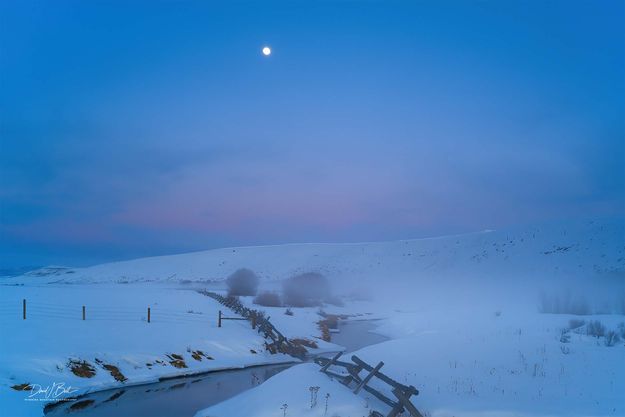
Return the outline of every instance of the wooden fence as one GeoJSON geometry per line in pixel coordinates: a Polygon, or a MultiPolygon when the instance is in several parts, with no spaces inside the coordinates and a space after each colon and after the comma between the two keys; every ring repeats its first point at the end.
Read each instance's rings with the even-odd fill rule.
{"type": "Polygon", "coordinates": [[[411,395],[418,395],[418,391],[415,387],[403,385],[379,371],[385,363],[379,362],[375,367],[370,365],[355,355],[351,356],[351,362],[340,361],[341,351],[332,358],[316,357],[315,362],[321,366],[320,371],[336,379],[346,386],[352,388],[350,384],[354,384],[353,391],[357,395],[361,390],[365,390],[392,408],[386,417],[395,417],[406,410],[413,417],[423,417],[410,400],[411,395]],[[381,392],[368,385],[373,378],[377,378],[390,387],[394,398],[390,398],[381,392]],[[345,370],[340,372],[332,369],[337,367],[345,370]],[[364,378],[359,374],[365,370],[364,378]]]}
{"type": "MultiPolygon", "coordinates": [[[[266,317],[263,312],[245,307],[237,297],[223,296],[217,293],[205,290],[200,290],[197,292],[214,299],[252,323],[252,328],[254,328],[267,339],[265,346],[268,351],[272,353],[283,353],[300,358],[304,358],[307,352],[305,348],[300,345],[293,343],[287,338],[269,321],[270,317],[266,317]]],[[[237,319],[239,318],[224,317],[220,311],[219,318],[219,327],[221,327],[221,320],[237,319]]]]}
{"type": "MultiPolygon", "coordinates": [[[[222,321],[225,320],[235,320],[246,321],[249,319],[242,317],[228,317],[224,316],[221,310],[219,310],[218,315],[218,327],[221,328],[222,326],[222,321]]],[[[252,325],[252,329],[255,329],[255,319],[253,316],[251,319],[252,325]]]]}

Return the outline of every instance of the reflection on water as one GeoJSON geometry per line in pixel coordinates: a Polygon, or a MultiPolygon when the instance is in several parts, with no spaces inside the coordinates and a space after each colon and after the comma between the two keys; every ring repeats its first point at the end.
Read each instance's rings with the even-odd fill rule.
{"type": "Polygon", "coordinates": [[[199,410],[218,403],[258,385],[291,365],[272,365],[249,368],[241,370],[216,372],[193,377],[187,377],[168,380],[153,384],[109,390],[86,395],[73,402],[59,402],[45,410],[46,417],[63,416],[90,417],[110,417],[114,416],[125,417],[191,417],[199,410]]]}

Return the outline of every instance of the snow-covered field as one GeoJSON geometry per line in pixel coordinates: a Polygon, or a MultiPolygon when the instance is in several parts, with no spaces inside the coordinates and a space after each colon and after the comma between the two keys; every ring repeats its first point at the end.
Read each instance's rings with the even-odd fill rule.
{"type": "MultiPolygon", "coordinates": [[[[350,315],[350,320],[376,318],[377,331],[393,339],[355,352],[371,363],[384,362],[383,372],[402,383],[414,385],[421,391],[413,403],[427,416],[625,416],[625,340],[608,345],[607,332],[625,336],[625,228],[622,220],[554,224],[441,238],[358,244],[310,244],[224,249],[100,265],[88,268],[50,268],[3,280],[0,289],[1,340],[0,345],[0,409],[7,415],[38,415],[42,403],[24,402],[25,393],[9,389],[14,384],[64,382],[85,391],[152,380],[158,376],[288,360],[262,352],[263,339],[252,331],[248,322],[229,322],[221,329],[215,328],[218,304],[192,290],[198,287],[223,288],[222,280],[239,267],[251,268],[263,278],[265,289],[279,289],[281,280],[298,273],[313,271],[326,275],[346,305],[322,307],[326,313],[350,315]],[[66,366],[72,357],[95,363],[96,375],[88,380],[73,375],[66,366]],[[116,365],[128,381],[118,383],[102,364],[116,365]],[[174,367],[168,354],[182,354],[188,369],[174,367]],[[603,336],[587,335],[596,320],[605,327],[603,336]],[[28,299],[29,319],[21,320],[21,299],[28,299]],[[214,359],[193,360],[192,353],[199,350],[214,359]],[[147,306],[152,308],[152,323],[145,322],[147,306]],[[87,305],[87,320],[81,321],[81,305],[87,305]]],[[[197,416],[367,416],[370,410],[389,411],[365,392],[354,396],[346,387],[318,372],[318,365],[301,364],[281,373],[260,386],[201,412],[197,416]],[[317,403],[311,409],[310,386],[320,386],[317,403]]],[[[288,336],[318,340],[318,308],[292,308],[294,315],[286,315],[283,307],[265,308],[274,324],[288,336]]],[[[251,297],[241,300],[250,306],[251,297]]]]}
{"type": "MultiPolygon", "coordinates": [[[[402,383],[417,387],[421,394],[412,401],[424,415],[445,417],[460,416],[625,416],[625,339],[612,346],[606,346],[606,338],[586,335],[586,326],[597,319],[609,330],[625,333],[625,315],[601,315],[579,316],[528,312],[515,308],[496,310],[480,305],[473,306],[470,313],[463,308],[439,308],[418,312],[388,312],[386,319],[378,320],[376,332],[389,336],[392,340],[364,348],[353,353],[371,364],[385,362],[382,371],[402,383]],[[571,320],[582,320],[586,323],[570,330],[571,320]]],[[[259,387],[199,413],[197,417],[241,416],[252,415],[260,417],[279,415],[284,404],[288,405],[286,416],[367,416],[372,408],[386,413],[390,409],[365,392],[355,396],[345,387],[320,373],[316,364],[285,371],[259,387]],[[310,408],[310,386],[320,386],[319,399],[330,393],[328,413],[323,402],[310,408]],[[254,408],[240,407],[242,403],[254,408]]],[[[392,397],[387,385],[372,385],[392,397]]]]}
{"type": "MultiPolygon", "coordinates": [[[[46,402],[26,400],[32,391],[17,391],[9,387],[22,384],[39,385],[44,389],[55,383],[62,383],[74,390],[73,395],[125,385],[158,381],[158,378],[254,365],[294,361],[291,357],[279,354],[271,355],[264,351],[264,339],[251,329],[248,321],[227,321],[221,329],[217,327],[218,310],[223,309],[217,302],[196,292],[157,285],[67,285],[61,286],[46,285],[42,286],[3,286],[0,292],[0,334],[2,334],[0,354],[0,416],[41,415],[46,402]],[[85,361],[93,367],[96,374],[88,378],[75,375],[68,367],[70,360],[85,361]],[[105,365],[116,366],[126,380],[122,382],[115,379],[105,365]],[[27,320],[22,319],[22,301],[27,298],[27,320]],[[82,320],[82,305],[86,305],[86,321],[82,320]],[[151,322],[147,322],[147,306],[151,307],[151,322]],[[174,355],[179,355],[183,360],[177,361],[174,355]]],[[[35,399],[46,397],[38,394],[35,399]]]]}

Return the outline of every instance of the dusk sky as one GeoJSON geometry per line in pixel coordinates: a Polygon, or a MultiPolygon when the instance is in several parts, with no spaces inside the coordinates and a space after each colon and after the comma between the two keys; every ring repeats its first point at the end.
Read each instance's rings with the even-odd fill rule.
{"type": "Polygon", "coordinates": [[[228,2],[1,1],[0,12],[0,268],[50,264],[77,265],[227,246],[305,242],[344,242],[401,239],[499,228],[554,220],[620,216],[625,212],[625,2],[617,1],[360,2],[356,1],[228,2]],[[274,50],[270,57],[261,55],[265,44],[274,50]]]}

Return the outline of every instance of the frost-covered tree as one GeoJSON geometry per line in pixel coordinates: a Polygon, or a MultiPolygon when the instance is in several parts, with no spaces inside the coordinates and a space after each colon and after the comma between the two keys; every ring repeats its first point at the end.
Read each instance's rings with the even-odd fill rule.
{"type": "Polygon", "coordinates": [[[226,282],[228,286],[228,296],[254,296],[257,292],[259,284],[259,278],[252,270],[245,268],[241,268],[236,271],[227,278],[226,282]]]}
{"type": "Polygon", "coordinates": [[[307,307],[320,305],[331,297],[330,284],[326,277],[318,273],[310,272],[294,276],[283,282],[283,300],[286,305],[297,307],[307,307]]]}

